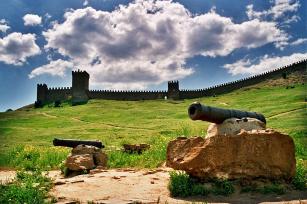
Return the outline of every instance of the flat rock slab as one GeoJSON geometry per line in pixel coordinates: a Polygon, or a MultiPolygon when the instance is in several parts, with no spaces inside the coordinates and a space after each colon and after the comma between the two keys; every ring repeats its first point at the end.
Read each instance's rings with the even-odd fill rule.
{"type": "Polygon", "coordinates": [[[168,202],[169,203],[177,203],[176,200],[169,197],[169,193],[167,188],[169,177],[169,171],[160,169],[154,171],[126,169],[118,169],[113,170],[102,170],[102,172],[95,172],[95,174],[85,175],[81,175],[70,178],[63,178],[57,177],[57,182],[62,179],[66,184],[57,185],[52,189],[51,194],[57,198],[60,203],[76,200],[86,203],[92,201],[99,203],[131,203],[135,202],[146,203],[155,203],[163,201],[162,203],[168,202]],[[74,182],[77,180],[83,180],[83,182],[74,182]]]}
{"type": "MultiPolygon", "coordinates": [[[[162,204],[167,203],[171,204],[204,203],[248,203],[252,204],[257,203],[269,203],[280,204],[284,203],[291,204],[307,204],[307,195],[305,192],[297,191],[290,191],[283,195],[267,195],[252,193],[243,193],[245,194],[236,193],[228,197],[211,195],[207,197],[171,198],[167,187],[169,180],[169,169],[140,170],[130,169],[113,169],[111,170],[98,170],[93,174],[81,175],[69,178],[63,178],[59,171],[53,171],[49,172],[49,176],[54,180],[54,183],[58,182],[51,191],[50,194],[56,197],[58,204],[71,203],[82,203],[87,204],[89,200],[95,203],[103,203],[107,204],[112,203],[117,204],[140,203],[160,203],[162,204]]],[[[0,183],[7,179],[13,179],[15,175],[14,171],[0,171],[0,183]]]]}

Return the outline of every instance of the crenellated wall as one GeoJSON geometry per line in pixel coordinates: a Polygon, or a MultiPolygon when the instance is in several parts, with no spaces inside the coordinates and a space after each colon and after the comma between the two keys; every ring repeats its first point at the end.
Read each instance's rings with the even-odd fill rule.
{"type": "Polygon", "coordinates": [[[238,80],[203,89],[189,90],[179,90],[179,81],[168,81],[168,91],[129,91],[107,90],[88,90],[89,84],[88,85],[89,75],[87,72],[78,70],[72,72],[73,79],[72,82],[73,87],[53,88],[48,88],[46,84],[37,84],[37,101],[40,101],[44,103],[49,102],[53,102],[59,100],[66,100],[72,98],[72,101],[86,101],[89,99],[100,99],[123,100],[148,100],[163,99],[166,97],[172,99],[187,99],[218,95],[226,93],[248,86],[252,85],[277,77],[282,77],[283,73],[289,74],[298,71],[307,71],[307,59],[301,61],[270,71],[261,74],[238,80]]]}
{"type": "Polygon", "coordinates": [[[47,96],[46,100],[52,102],[52,101],[63,100],[68,100],[72,95],[72,88],[70,87],[50,87],[52,88],[48,88],[47,96]]]}
{"type": "Polygon", "coordinates": [[[89,98],[92,99],[102,99],[121,100],[147,100],[164,99],[165,96],[167,96],[167,91],[125,91],[107,90],[90,90],[88,93],[89,98]]]}
{"type": "Polygon", "coordinates": [[[230,82],[210,87],[204,89],[190,90],[180,90],[180,99],[199,98],[199,97],[212,96],[231,92],[232,91],[245,87],[253,85],[275,77],[282,77],[283,73],[289,74],[298,71],[307,71],[307,59],[300,61],[286,66],[256,75],[235,81],[230,82]]]}

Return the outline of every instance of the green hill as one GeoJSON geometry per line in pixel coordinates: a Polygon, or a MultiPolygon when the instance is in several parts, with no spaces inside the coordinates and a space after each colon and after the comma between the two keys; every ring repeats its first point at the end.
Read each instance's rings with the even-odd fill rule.
{"type": "Polygon", "coordinates": [[[109,167],[156,167],[164,162],[167,142],[179,135],[192,136],[206,134],[206,129],[209,123],[198,121],[191,121],[187,116],[187,106],[195,100],[211,106],[261,112],[267,117],[267,126],[288,134],[294,139],[296,146],[296,155],[298,159],[307,160],[307,133],[306,84],[298,83],[292,88],[282,84],[267,85],[267,83],[245,88],[221,96],[179,101],[167,101],[163,100],[147,101],[123,101],[101,100],[90,100],[88,104],[77,106],[71,106],[67,103],[62,104],[62,107],[55,108],[52,104],[43,108],[36,109],[29,107],[19,110],[0,114],[0,166],[5,167],[25,167],[37,166],[54,168],[68,153],[69,149],[61,147],[52,147],[52,141],[54,137],[63,138],[86,139],[100,139],[106,146],[106,150],[109,156],[109,167]],[[120,152],[122,143],[147,143],[151,145],[150,150],[140,155],[130,155],[120,152]]]}

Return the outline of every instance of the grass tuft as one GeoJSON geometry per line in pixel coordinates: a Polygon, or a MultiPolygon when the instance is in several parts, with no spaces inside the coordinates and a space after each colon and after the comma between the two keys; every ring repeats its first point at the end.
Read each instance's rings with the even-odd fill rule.
{"type": "Polygon", "coordinates": [[[0,184],[0,190],[1,194],[0,199],[0,203],[6,203],[10,204],[21,203],[26,203],[37,204],[48,203],[47,198],[48,192],[52,185],[51,181],[48,177],[44,176],[40,170],[36,169],[35,171],[21,171],[17,172],[16,179],[12,183],[8,184],[0,184]]]}
{"type": "Polygon", "coordinates": [[[307,167],[305,166],[304,165],[303,160],[299,160],[297,161],[296,170],[296,174],[292,181],[292,183],[297,190],[306,190],[307,188],[307,167]]]}
{"type": "Polygon", "coordinates": [[[170,181],[168,187],[172,196],[175,197],[201,196],[206,196],[211,193],[218,195],[228,196],[233,193],[235,191],[234,187],[230,181],[224,180],[215,180],[214,183],[213,187],[209,188],[204,185],[204,184],[196,182],[195,180],[191,179],[189,175],[182,171],[173,171],[171,172],[170,173],[170,181]]]}
{"type": "Polygon", "coordinates": [[[3,155],[0,159],[0,163],[3,163],[10,167],[13,167],[19,169],[23,169],[27,171],[34,171],[37,169],[49,170],[55,168],[57,168],[60,163],[65,159],[68,153],[68,149],[65,148],[53,147],[46,148],[29,145],[23,146],[19,145],[9,150],[7,154],[3,155]]]}

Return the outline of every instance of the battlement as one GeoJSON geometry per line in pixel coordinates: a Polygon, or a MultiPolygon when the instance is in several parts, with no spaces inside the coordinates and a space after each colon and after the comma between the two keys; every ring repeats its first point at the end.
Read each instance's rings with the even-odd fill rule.
{"type": "Polygon", "coordinates": [[[66,100],[70,98],[77,103],[86,101],[90,99],[99,99],[122,100],[148,100],[163,99],[166,97],[172,99],[183,99],[196,98],[208,96],[213,96],[226,93],[248,86],[256,84],[275,77],[281,77],[283,73],[289,74],[301,70],[307,72],[307,59],[305,59],[297,62],[252,76],[237,80],[220,84],[205,88],[190,90],[185,89],[181,90],[179,88],[179,80],[168,81],[168,87],[167,91],[155,90],[89,90],[89,79],[90,75],[85,71],[78,70],[76,71],[72,71],[72,87],[49,87],[45,84],[37,84],[37,100],[43,102],[52,102],[58,100],[66,100]]]}
{"type": "Polygon", "coordinates": [[[89,75],[86,71],[78,69],[79,70],[72,71],[73,76],[74,75],[81,74],[84,75],[82,74],[89,76],[89,75]]]}

